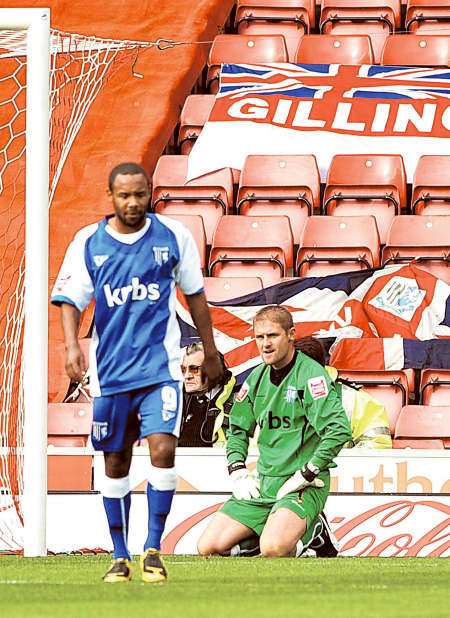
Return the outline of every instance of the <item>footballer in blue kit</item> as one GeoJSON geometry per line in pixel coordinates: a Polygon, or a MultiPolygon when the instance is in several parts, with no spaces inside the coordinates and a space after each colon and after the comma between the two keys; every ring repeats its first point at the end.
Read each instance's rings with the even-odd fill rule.
{"type": "Polygon", "coordinates": [[[127,545],[128,524],[131,499],[129,476],[133,445],[137,439],[148,439],[150,455],[147,495],[149,512],[148,533],[140,563],[143,582],[152,583],[166,580],[167,572],[160,555],[161,538],[176,487],[175,450],[180,428],[182,408],[180,334],[175,312],[176,286],[183,292],[205,349],[204,371],[212,385],[221,378],[222,368],[214,343],[209,312],[204,293],[199,254],[190,232],[180,222],[147,211],[151,190],[145,170],[135,163],[122,163],[112,170],[109,179],[108,195],[114,209],[113,215],[80,230],[69,246],[52,293],[52,303],[60,306],[66,349],[66,370],[71,379],[81,381],[88,367],[77,339],[81,313],[94,298],[95,304],[94,328],[89,356],[90,393],[94,396],[93,411],[92,441],[94,449],[104,451],[105,475],[102,489],[103,501],[114,548],[113,563],[103,579],[109,583],[129,581],[131,577],[131,557],[127,545]]]}

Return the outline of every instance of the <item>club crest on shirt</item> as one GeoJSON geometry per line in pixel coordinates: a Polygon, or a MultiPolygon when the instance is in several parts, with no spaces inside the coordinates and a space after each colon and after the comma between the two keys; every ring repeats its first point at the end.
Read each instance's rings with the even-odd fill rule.
{"type": "Polygon", "coordinates": [[[153,246],[153,248],[154,258],[157,264],[161,266],[161,265],[169,260],[169,247],[165,246],[163,247],[153,246]]]}
{"type": "Polygon", "coordinates": [[[317,376],[309,379],[307,383],[309,391],[313,400],[324,398],[328,395],[328,386],[326,380],[324,376],[317,376]]]}
{"type": "Polygon", "coordinates": [[[288,403],[292,403],[296,400],[297,396],[297,390],[294,386],[290,385],[288,385],[285,396],[285,401],[288,403]]]}
{"type": "Polygon", "coordinates": [[[241,388],[235,397],[236,401],[241,402],[244,400],[247,395],[249,391],[249,387],[247,383],[245,382],[244,382],[241,387],[241,388]]]}

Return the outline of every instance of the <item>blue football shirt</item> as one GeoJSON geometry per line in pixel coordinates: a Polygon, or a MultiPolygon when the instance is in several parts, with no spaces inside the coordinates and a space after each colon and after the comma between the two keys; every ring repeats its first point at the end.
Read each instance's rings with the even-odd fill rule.
{"type": "Polygon", "coordinates": [[[89,357],[90,390],[93,396],[110,395],[170,380],[180,380],[180,333],[176,317],[176,285],[188,296],[203,291],[203,282],[198,251],[191,234],[180,222],[155,214],[148,214],[143,229],[131,234],[120,234],[108,225],[107,219],[84,228],[78,232],[69,246],[52,293],[52,304],[70,303],[83,312],[93,297],[95,301],[94,329],[89,357]]]}

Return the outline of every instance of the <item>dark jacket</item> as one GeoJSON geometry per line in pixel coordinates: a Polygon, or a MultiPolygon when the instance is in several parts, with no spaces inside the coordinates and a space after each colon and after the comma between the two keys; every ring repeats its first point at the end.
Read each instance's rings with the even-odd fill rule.
{"type": "Polygon", "coordinates": [[[225,446],[225,431],[228,427],[229,413],[234,400],[236,380],[228,369],[224,375],[224,382],[207,393],[196,393],[188,394],[184,392],[182,425],[178,445],[182,447],[200,447],[225,446]]]}

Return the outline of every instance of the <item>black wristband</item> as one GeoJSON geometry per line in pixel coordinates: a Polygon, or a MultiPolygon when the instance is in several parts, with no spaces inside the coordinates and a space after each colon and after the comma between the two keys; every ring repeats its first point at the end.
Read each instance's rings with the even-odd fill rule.
{"type": "Polygon", "coordinates": [[[228,465],[228,472],[231,476],[232,472],[233,472],[240,469],[246,468],[245,463],[241,461],[237,461],[228,465]]]}
{"type": "Polygon", "coordinates": [[[319,473],[319,469],[315,467],[313,469],[306,464],[302,467],[301,472],[302,475],[308,482],[312,482],[316,478],[319,473]]]}

